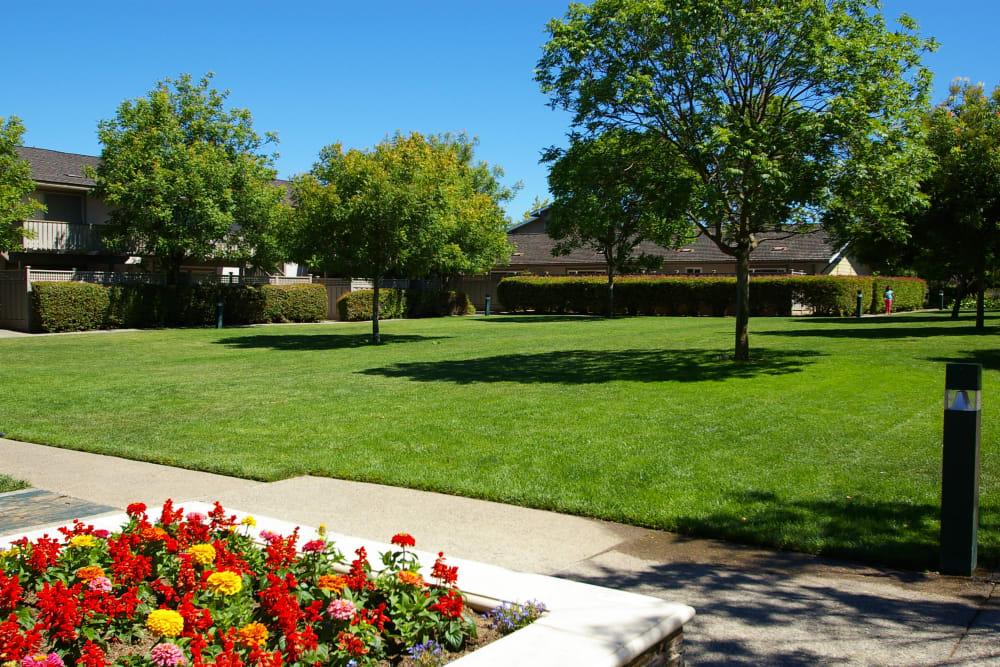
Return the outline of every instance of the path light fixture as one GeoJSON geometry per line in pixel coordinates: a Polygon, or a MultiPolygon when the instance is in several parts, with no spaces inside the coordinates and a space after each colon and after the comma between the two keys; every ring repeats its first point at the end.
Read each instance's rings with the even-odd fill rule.
{"type": "Polygon", "coordinates": [[[946,365],[946,382],[944,398],[943,447],[940,552],[941,573],[969,576],[975,570],[977,563],[977,547],[979,512],[980,433],[982,387],[982,364],[954,363],[946,365]]]}
{"type": "Polygon", "coordinates": [[[856,317],[861,318],[862,316],[863,302],[863,291],[859,289],[856,296],[857,300],[857,304],[856,317]]]}
{"type": "Polygon", "coordinates": [[[488,292],[485,297],[485,315],[487,318],[490,314],[491,308],[491,296],[488,292]]]}
{"type": "Polygon", "coordinates": [[[944,290],[942,289],[940,290],[939,291],[939,310],[944,310],[944,290]]]}
{"type": "Polygon", "coordinates": [[[224,307],[222,299],[220,298],[217,303],[217,329],[223,328],[223,309],[224,307]]]}

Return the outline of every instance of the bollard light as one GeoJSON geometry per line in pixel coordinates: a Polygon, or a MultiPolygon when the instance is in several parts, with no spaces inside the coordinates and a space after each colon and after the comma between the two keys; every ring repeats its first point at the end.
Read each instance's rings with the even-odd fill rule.
{"type": "Polygon", "coordinates": [[[491,295],[486,293],[485,300],[485,316],[489,317],[491,309],[491,295]]]}
{"type": "Polygon", "coordinates": [[[857,292],[857,307],[856,318],[862,318],[863,300],[863,291],[859,289],[857,292]]]}
{"type": "Polygon", "coordinates": [[[979,512],[980,436],[982,385],[982,364],[955,363],[947,365],[944,402],[942,482],[940,549],[941,573],[970,576],[976,568],[979,512]]]}
{"type": "Polygon", "coordinates": [[[944,290],[942,289],[943,290],[939,290],[939,310],[944,310],[944,290]]]}
{"type": "Polygon", "coordinates": [[[217,328],[219,329],[223,328],[223,302],[220,298],[217,303],[217,328]]]}

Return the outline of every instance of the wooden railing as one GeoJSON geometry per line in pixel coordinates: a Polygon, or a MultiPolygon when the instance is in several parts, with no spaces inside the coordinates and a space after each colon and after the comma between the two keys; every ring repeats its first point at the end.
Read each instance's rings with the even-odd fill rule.
{"type": "Polygon", "coordinates": [[[90,252],[108,250],[101,237],[101,225],[71,223],[52,221],[29,220],[24,223],[25,229],[34,231],[34,238],[23,238],[23,247],[27,250],[49,250],[90,252]]]}

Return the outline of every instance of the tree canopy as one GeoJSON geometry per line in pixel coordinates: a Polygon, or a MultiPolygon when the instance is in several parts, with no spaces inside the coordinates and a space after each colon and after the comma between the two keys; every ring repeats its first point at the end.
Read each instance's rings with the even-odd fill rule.
{"type": "Polygon", "coordinates": [[[277,260],[277,229],[284,217],[285,189],[274,185],[273,156],[261,152],[266,145],[278,141],[273,134],[257,135],[248,109],[224,109],[227,93],[210,88],[211,72],[195,84],[188,74],[159,82],[146,96],[121,103],[114,118],[100,122],[98,128],[102,149],[100,166],[96,169],[96,194],[111,206],[107,243],[152,258],[167,272],[170,282],[176,282],[183,262],[213,258],[268,268],[277,260]]]}
{"type": "Polygon", "coordinates": [[[8,118],[0,118],[0,252],[21,248],[22,237],[31,235],[30,231],[23,228],[22,223],[37,211],[44,209],[42,205],[28,196],[36,188],[31,176],[31,167],[14,149],[20,145],[25,129],[19,118],[12,116],[8,118]]]}
{"type": "Polygon", "coordinates": [[[549,38],[535,76],[553,105],[572,111],[575,125],[590,133],[620,128],[648,132],[693,175],[696,184],[683,211],[691,224],[736,261],[738,283],[735,358],[748,360],[749,259],[761,232],[785,229],[788,223],[812,221],[834,210],[861,212],[864,219],[918,201],[920,170],[911,164],[920,150],[909,129],[919,122],[931,76],[919,67],[921,54],[934,44],[915,35],[915,23],[903,16],[899,30],[887,29],[876,0],[777,0],[773,2],[665,0],[596,0],[590,5],[572,4],[565,18],[548,23],[549,38]]]}
{"type": "Polygon", "coordinates": [[[683,207],[694,183],[685,170],[675,168],[672,151],[667,151],[644,132],[614,129],[592,137],[572,136],[569,149],[550,148],[544,155],[543,161],[550,163],[549,184],[556,201],[551,205],[547,233],[557,241],[552,254],[565,255],[578,248],[589,248],[603,255],[607,265],[608,287],[608,317],[614,314],[614,277],[642,267],[653,269],[662,265],[662,257],[637,251],[642,241],[652,241],[667,247],[682,243],[690,226],[683,214],[683,207]]]}
{"type": "Polygon", "coordinates": [[[325,147],[310,172],[294,180],[295,221],[289,247],[295,259],[337,275],[370,279],[374,282],[373,317],[373,342],[379,343],[378,306],[380,282],[387,276],[418,278],[437,276],[445,280],[460,273],[488,271],[497,261],[509,258],[511,252],[505,233],[508,222],[499,204],[513,194],[498,182],[499,171],[473,159],[475,142],[464,135],[441,135],[425,137],[419,133],[397,134],[369,150],[344,150],[340,143],[325,147]]]}

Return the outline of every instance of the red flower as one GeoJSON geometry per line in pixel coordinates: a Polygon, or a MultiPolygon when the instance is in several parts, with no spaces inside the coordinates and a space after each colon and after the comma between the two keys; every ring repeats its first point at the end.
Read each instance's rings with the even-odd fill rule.
{"type": "Polygon", "coordinates": [[[13,661],[20,662],[24,655],[37,651],[42,643],[41,633],[37,630],[27,630],[22,634],[21,627],[16,614],[11,614],[6,621],[0,623],[0,662],[13,661]]]}
{"type": "Polygon", "coordinates": [[[144,503],[136,502],[128,505],[125,512],[132,518],[145,518],[147,507],[144,503]]]}
{"type": "Polygon", "coordinates": [[[24,589],[19,585],[19,579],[17,574],[9,578],[0,570],[0,612],[10,611],[14,611],[18,602],[21,598],[24,589]]]}
{"type": "Polygon", "coordinates": [[[442,616],[446,618],[459,618],[462,614],[464,607],[464,601],[461,595],[452,590],[448,590],[444,595],[440,597],[436,603],[430,605],[429,609],[438,612],[442,616]]]}
{"type": "Polygon", "coordinates": [[[61,549],[61,546],[58,541],[43,534],[31,547],[31,554],[28,561],[29,568],[38,573],[42,573],[57,562],[61,549]]]}
{"type": "Polygon", "coordinates": [[[436,579],[440,580],[445,585],[449,585],[454,584],[457,580],[457,576],[458,566],[448,566],[444,564],[444,553],[439,551],[439,555],[434,564],[431,576],[436,579]]]}
{"type": "Polygon", "coordinates": [[[82,615],[77,597],[80,592],[80,584],[67,588],[62,581],[57,581],[53,587],[44,582],[42,590],[37,592],[39,613],[38,618],[48,628],[49,636],[53,639],[59,641],[73,641],[78,637],[77,629],[81,624],[82,615]]]}
{"type": "Polygon", "coordinates": [[[107,659],[105,654],[101,648],[93,643],[92,641],[88,640],[82,649],[80,657],[77,659],[76,664],[81,667],[105,667],[107,664],[107,659]]]}
{"type": "Polygon", "coordinates": [[[415,539],[410,535],[406,533],[400,533],[393,536],[391,540],[391,544],[397,545],[404,548],[409,547],[415,547],[415,539]]]}
{"type": "Polygon", "coordinates": [[[355,616],[351,621],[351,625],[357,625],[364,622],[377,628],[380,633],[384,631],[385,624],[391,620],[384,612],[386,605],[383,601],[378,607],[371,609],[359,608],[355,616]]]}
{"type": "Polygon", "coordinates": [[[360,656],[367,654],[369,650],[365,647],[364,642],[351,633],[341,632],[338,637],[338,647],[346,651],[349,655],[360,656]]]}

